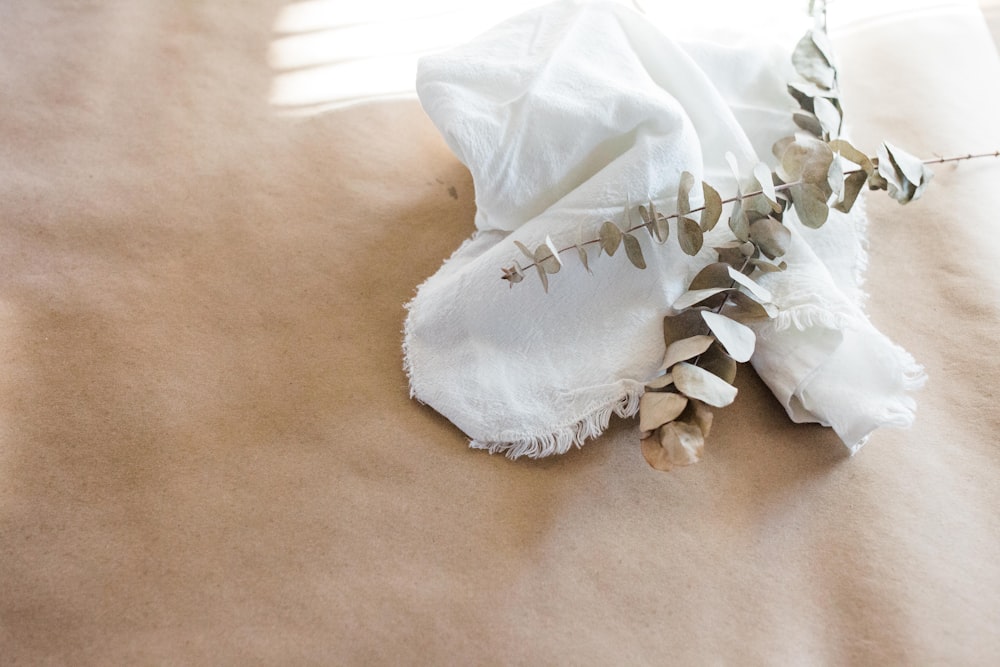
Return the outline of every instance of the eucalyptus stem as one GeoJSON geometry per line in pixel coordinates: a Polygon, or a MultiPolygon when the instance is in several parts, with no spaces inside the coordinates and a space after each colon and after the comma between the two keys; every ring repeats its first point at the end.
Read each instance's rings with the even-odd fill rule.
{"type": "MultiPolygon", "coordinates": [[[[950,163],[985,158],[1000,158],[1000,150],[991,152],[971,153],[963,155],[924,159],[920,161],[925,165],[950,163]]],[[[755,190],[727,198],[720,201],[724,205],[729,204],[763,194],[763,190],[755,190]]],[[[579,247],[600,243],[600,238],[595,238],[558,249],[557,254],[561,254],[579,247]]],[[[792,182],[781,184],[774,187],[774,192],[783,192],[803,183],[800,179],[792,182]]],[[[632,226],[622,231],[629,233],[648,228],[652,225],[653,220],[632,226]]],[[[680,212],[664,216],[667,221],[681,218],[680,212]]],[[[862,171],[861,167],[843,171],[845,176],[862,171]]],[[[704,210],[705,206],[690,209],[689,214],[699,213],[704,210]]],[[[522,270],[533,268],[538,264],[534,262],[521,267],[522,270]]],[[[868,158],[873,161],[877,158],[868,158]]]]}

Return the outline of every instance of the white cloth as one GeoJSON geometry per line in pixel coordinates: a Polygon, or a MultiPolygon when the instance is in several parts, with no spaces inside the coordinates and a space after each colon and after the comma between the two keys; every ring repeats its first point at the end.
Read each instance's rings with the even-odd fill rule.
{"type": "MultiPolygon", "coordinates": [[[[632,268],[622,250],[612,258],[590,251],[591,277],[573,252],[567,254],[546,295],[533,272],[510,290],[499,270],[523,259],[513,240],[533,248],[550,236],[559,248],[591,238],[603,219],[621,221],[625,205],[654,201],[663,210],[672,210],[680,174],[685,169],[731,195],[737,186],[723,156],[732,151],[745,174],[759,161],[771,162],[770,144],[796,130],[790,119],[794,104],[784,86],[794,76],[788,59],[795,40],[762,41],[759,33],[738,40],[736,30],[714,29],[715,39],[672,39],[631,8],[613,3],[563,0],[517,16],[462,47],[422,59],[416,83],[422,105],[456,155],[471,171],[476,189],[476,232],[419,290],[409,307],[403,348],[413,396],[445,415],[471,438],[472,446],[515,456],[560,454],[605,430],[611,414],[634,415],[645,382],[655,374],[663,359],[662,319],[701,267],[716,259],[711,247],[730,239],[722,220],[696,258],[681,253],[674,235],[661,247],[643,232],[640,237],[648,268],[632,268]]],[[[861,309],[860,277],[864,265],[863,214],[835,215],[821,231],[802,229],[791,214],[785,217],[794,234],[786,271],[763,278],[782,314],[759,327],[754,365],[793,419],[830,425],[854,449],[879,425],[909,425],[915,405],[906,392],[918,384],[922,373],[909,356],[873,328],[861,309]]],[[[810,23],[793,16],[794,29],[773,34],[802,34],[810,23]]]]}

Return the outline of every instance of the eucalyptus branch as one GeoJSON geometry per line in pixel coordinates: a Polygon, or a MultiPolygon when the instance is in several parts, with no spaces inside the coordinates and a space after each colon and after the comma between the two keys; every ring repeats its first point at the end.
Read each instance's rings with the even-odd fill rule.
{"type": "Polygon", "coordinates": [[[772,148],[778,163],[774,170],[761,163],[752,168],[753,181],[741,178],[733,155],[726,156],[736,178],[737,194],[725,198],[712,186],[683,171],[675,197],[676,209],[668,215],[657,211],[653,201],[637,207],[642,223],[632,224],[632,206],[626,202],[622,225],[606,219],[591,238],[558,248],[549,236],[534,249],[513,241],[529,262],[523,266],[516,262],[503,270],[503,278],[512,285],[524,280],[524,270],[534,268],[547,292],[549,276],[562,269],[561,255],[575,248],[585,269],[590,270],[586,247],[599,244],[601,254],[614,255],[622,245],[630,263],[640,270],[647,267],[642,247],[634,233],[645,229],[658,244],[666,244],[673,229],[682,252],[691,256],[701,253],[706,234],[714,229],[727,205],[730,240],[714,248],[718,258],[698,271],[663,320],[665,352],[659,372],[647,382],[639,406],[641,450],[649,465],[662,471],[698,461],[713,420],[709,407],[724,407],[736,400],[735,380],[738,364],[751,360],[757,337],[749,325],[776,317],[778,310],[768,290],[754,279],[761,274],[782,271],[788,267],[781,259],[792,241],[785,217],[792,210],[800,224],[813,229],[824,226],[832,210],[849,214],[863,189],[882,190],[903,205],[920,197],[933,175],[927,166],[1000,156],[1000,151],[921,159],[884,141],[871,157],[840,137],[843,115],[839,99],[838,77],[825,31],[825,2],[817,1],[813,8],[818,24],[796,46],[791,59],[802,80],[788,84],[788,92],[800,105],[792,120],[804,131],[780,140],[772,148]],[[691,193],[701,188],[704,204],[691,207],[691,193]],[[752,188],[743,192],[740,182],[750,182],[752,188]]]}

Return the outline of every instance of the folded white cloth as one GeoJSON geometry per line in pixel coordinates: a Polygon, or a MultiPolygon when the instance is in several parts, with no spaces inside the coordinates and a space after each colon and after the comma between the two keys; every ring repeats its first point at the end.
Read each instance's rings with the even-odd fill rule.
{"type": "MultiPolygon", "coordinates": [[[[559,248],[591,238],[603,219],[621,220],[627,203],[655,202],[663,210],[672,210],[680,175],[685,169],[731,195],[737,187],[724,155],[731,151],[747,174],[758,161],[771,161],[770,144],[796,130],[790,119],[794,104],[784,85],[793,78],[787,35],[805,32],[809,17],[794,15],[772,44],[756,33],[739,39],[738,28],[725,29],[721,14],[712,32],[672,26],[673,39],[631,8],[616,3],[562,0],[511,19],[468,44],[421,60],[416,84],[421,103],[453,151],[472,173],[476,194],[476,232],[417,292],[406,319],[404,349],[412,395],[447,417],[472,439],[472,446],[515,456],[559,454],[604,430],[612,413],[634,415],[643,387],[663,361],[662,319],[699,269],[716,258],[710,248],[730,239],[724,222],[709,234],[699,256],[685,256],[673,238],[662,246],[641,235],[647,269],[634,269],[622,253],[598,258],[590,245],[591,276],[571,252],[545,294],[534,274],[510,290],[499,270],[522,258],[513,240],[533,248],[550,236],[559,248]]],[[[864,215],[833,215],[823,230],[802,229],[792,214],[785,217],[794,234],[786,271],[763,278],[781,312],[778,317],[757,327],[758,345],[752,362],[793,419],[831,425],[850,448],[857,448],[877,426],[910,424],[915,406],[907,393],[923,376],[911,357],[873,328],[862,310],[860,280],[864,265],[864,215]]]]}

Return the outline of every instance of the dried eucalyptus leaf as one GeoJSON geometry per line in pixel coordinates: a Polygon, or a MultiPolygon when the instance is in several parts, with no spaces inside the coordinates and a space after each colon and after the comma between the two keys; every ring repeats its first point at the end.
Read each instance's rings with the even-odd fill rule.
{"type": "MultiPolygon", "coordinates": [[[[667,348],[664,356],[664,360],[661,367],[664,371],[670,368],[676,363],[696,357],[702,354],[711,346],[715,339],[711,335],[699,334],[672,342],[667,348]]],[[[709,311],[702,311],[703,315],[709,311]]]]}
{"type": "Polygon", "coordinates": [[[701,214],[700,225],[703,231],[708,232],[714,228],[721,216],[723,208],[722,200],[720,195],[717,190],[710,185],[703,182],[702,185],[704,202],[704,207],[701,214]]]}
{"type": "MultiPolygon", "coordinates": [[[[903,195],[895,194],[890,190],[891,195],[903,204],[918,198],[922,194],[923,190],[933,177],[933,173],[920,159],[905,151],[885,141],[882,146],[899,174],[905,179],[904,187],[899,189],[903,195]]],[[[882,152],[880,152],[879,171],[882,172],[882,152]]],[[[886,177],[891,185],[892,180],[886,177]]]]}
{"type": "Polygon", "coordinates": [[[653,218],[648,211],[644,205],[639,205],[638,209],[640,216],[644,223],[648,226],[652,222],[653,218]]]}
{"type": "Polygon", "coordinates": [[[715,262],[704,267],[694,278],[689,285],[689,289],[694,290],[717,288],[730,288],[733,282],[729,275],[729,265],[722,262],[715,262]]]}
{"type": "Polygon", "coordinates": [[[750,264],[757,268],[762,274],[779,272],[785,269],[781,267],[765,260],[757,259],[751,259],[750,264]]]}
{"type": "Polygon", "coordinates": [[[839,203],[843,200],[845,184],[845,176],[840,159],[834,159],[831,163],[829,168],[827,181],[834,197],[834,202],[839,203]]]}
{"type": "Polygon", "coordinates": [[[678,221],[678,238],[681,249],[688,255],[693,256],[697,254],[701,249],[703,244],[703,232],[700,226],[692,218],[682,217],[678,221]]]}
{"type": "Polygon", "coordinates": [[[729,226],[734,235],[741,241],[747,241],[749,237],[749,221],[746,212],[744,211],[740,201],[738,201],[734,204],[729,221],[729,226]]]}
{"type": "Polygon", "coordinates": [[[518,249],[533,263],[535,262],[535,256],[522,242],[515,240],[513,242],[518,249]]]}
{"type": "Polygon", "coordinates": [[[795,142],[795,136],[786,136],[774,143],[772,147],[772,153],[780,162],[786,150],[795,142]]]}
{"type": "Polygon", "coordinates": [[[663,425],[676,419],[686,408],[688,400],[685,396],[671,392],[645,392],[640,399],[639,408],[640,423],[639,427],[641,431],[652,431],[663,425]]]}
{"type": "Polygon", "coordinates": [[[689,400],[688,406],[680,418],[681,422],[691,423],[698,427],[705,438],[709,437],[713,421],[713,414],[702,402],[695,400],[689,400]]]}
{"type": "Polygon", "coordinates": [[[836,73],[828,55],[830,51],[828,43],[820,30],[812,30],[801,39],[795,48],[792,55],[792,62],[797,72],[804,78],[828,90],[833,89],[836,79],[836,73]]]}
{"type": "Polygon", "coordinates": [[[868,178],[868,174],[864,171],[857,171],[847,175],[844,182],[844,190],[842,200],[834,206],[835,209],[845,213],[851,210],[856,201],[868,178]]]}
{"type": "Polygon", "coordinates": [[[524,278],[522,267],[515,262],[511,267],[502,268],[503,274],[502,279],[509,281],[511,287],[516,283],[521,282],[524,278]]]}
{"type": "Polygon", "coordinates": [[[772,298],[771,292],[750,278],[734,268],[730,266],[729,272],[732,279],[745,288],[755,297],[764,302],[770,302],[772,298]]]}
{"type": "Polygon", "coordinates": [[[738,291],[734,291],[729,294],[729,298],[721,313],[740,322],[755,322],[773,318],[777,313],[777,308],[770,304],[762,304],[745,293],[738,291]]]}
{"type": "Polygon", "coordinates": [[[593,274],[589,266],[589,260],[586,248],[583,246],[578,244],[574,246],[577,250],[578,256],[585,269],[588,273],[593,274]]]}
{"type": "Polygon", "coordinates": [[[760,249],[762,253],[770,259],[774,259],[785,254],[791,242],[791,233],[783,224],[772,218],[765,218],[750,224],[750,240],[760,249]]]}
{"type": "Polygon", "coordinates": [[[754,256],[757,252],[757,248],[755,244],[751,241],[747,241],[742,243],[739,247],[740,254],[744,258],[748,258],[754,256]]]}
{"type": "Polygon", "coordinates": [[[656,390],[665,388],[673,384],[673,378],[671,373],[666,373],[655,378],[646,384],[645,387],[648,390],[656,390]]]}
{"type": "Polygon", "coordinates": [[[686,396],[700,400],[714,407],[725,407],[733,402],[737,394],[736,388],[711,372],[687,362],[682,362],[675,365],[672,372],[676,387],[686,396]]]}
{"type": "Polygon", "coordinates": [[[661,427],[655,436],[643,439],[641,443],[641,451],[648,464],[657,471],[668,472],[677,467],[690,465],[700,461],[704,445],[704,436],[698,426],[676,422],[672,422],[661,427]]]}
{"type": "Polygon", "coordinates": [[[549,284],[547,274],[540,264],[535,263],[535,268],[538,274],[544,290],[547,294],[549,284]]]}
{"type": "Polygon", "coordinates": [[[617,250],[622,240],[622,233],[619,227],[614,223],[610,221],[605,221],[601,226],[598,233],[601,249],[610,256],[613,256],[617,250]]]}
{"type": "Polygon", "coordinates": [[[759,185],[763,195],[772,207],[777,207],[776,211],[781,209],[777,202],[777,197],[774,186],[773,178],[769,167],[763,163],[758,163],[753,170],[753,174],[759,185]]]}
{"type": "Polygon", "coordinates": [[[713,288],[709,289],[690,290],[681,295],[672,305],[673,310],[683,310],[702,302],[716,295],[726,292],[729,288],[713,288]]]}
{"type": "Polygon", "coordinates": [[[626,254],[630,262],[636,267],[640,269],[645,269],[646,265],[639,241],[634,235],[627,233],[623,235],[623,241],[626,254]]]}
{"type": "Polygon", "coordinates": [[[658,242],[662,244],[668,240],[669,236],[669,228],[668,219],[663,214],[656,212],[655,217],[654,224],[653,224],[658,242]]]}
{"type": "Polygon", "coordinates": [[[804,183],[790,188],[794,207],[800,220],[805,226],[815,229],[820,227],[827,221],[829,210],[827,199],[828,195],[815,185],[804,183]]]}
{"type": "Polygon", "coordinates": [[[725,352],[720,345],[716,344],[711,347],[701,357],[698,364],[701,368],[718,377],[727,383],[732,384],[735,380],[737,372],[737,362],[725,352]]]}
{"type": "Polygon", "coordinates": [[[694,175],[687,171],[683,171],[681,175],[678,189],[677,202],[677,211],[679,216],[686,216],[691,212],[690,199],[690,193],[695,183],[695,179],[694,175]]]}
{"type": "Polygon", "coordinates": [[[756,337],[753,331],[746,326],[721,314],[706,311],[701,314],[711,330],[728,354],[737,362],[745,362],[750,359],[755,349],[756,337]]]}
{"type": "Polygon", "coordinates": [[[833,152],[826,143],[816,138],[803,135],[796,135],[795,140],[783,153],[778,171],[779,177],[786,183],[792,183],[799,180],[817,185],[826,183],[830,164],[834,158],[833,152]]]}
{"type": "Polygon", "coordinates": [[[719,262],[735,267],[739,267],[743,265],[745,258],[740,249],[743,243],[737,242],[737,245],[731,246],[716,247],[715,250],[717,251],[719,262]]]}
{"type": "Polygon", "coordinates": [[[814,99],[814,113],[823,128],[821,134],[836,139],[839,135],[842,124],[842,116],[841,112],[830,100],[821,97],[814,99]]]}
{"type": "Polygon", "coordinates": [[[804,111],[797,111],[793,113],[793,120],[796,125],[802,129],[817,137],[823,136],[823,125],[817,116],[812,113],[804,111]]]}
{"type": "Polygon", "coordinates": [[[864,153],[844,139],[837,139],[829,143],[831,150],[840,155],[847,160],[863,168],[866,172],[870,173],[873,168],[873,164],[870,158],[864,153]]]}
{"type": "Polygon", "coordinates": [[[731,152],[726,152],[725,157],[726,160],[736,181],[737,196],[742,197],[742,189],[740,185],[741,180],[738,162],[736,156],[731,152]]]}
{"type": "Polygon", "coordinates": [[[678,340],[705,333],[705,325],[698,309],[686,310],[675,315],[665,316],[663,321],[664,341],[666,347],[678,340]]]}
{"type": "Polygon", "coordinates": [[[537,247],[534,254],[534,258],[536,265],[542,268],[546,273],[553,274],[558,273],[561,268],[561,262],[558,251],[555,246],[550,237],[546,236],[544,244],[537,247]]]}

